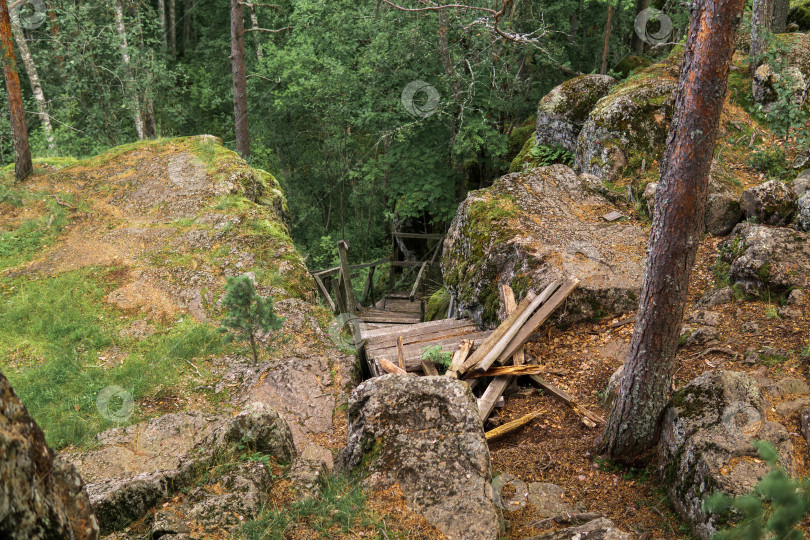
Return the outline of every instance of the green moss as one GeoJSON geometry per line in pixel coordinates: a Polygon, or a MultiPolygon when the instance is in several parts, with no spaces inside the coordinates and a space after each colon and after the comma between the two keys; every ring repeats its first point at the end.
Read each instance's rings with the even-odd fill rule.
{"type": "Polygon", "coordinates": [[[650,66],[653,62],[649,59],[644,57],[631,55],[624,58],[615,66],[614,71],[619,74],[621,78],[626,78],[631,75],[636,71],[650,66]]]}
{"type": "Polygon", "coordinates": [[[425,309],[425,321],[432,321],[446,318],[449,308],[451,299],[449,292],[446,287],[443,287],[430,296],[425,309]]]}
{"type": "Polygon", "coordinates": [[[520,172],[527,168],[532,168],[536,161],[532,154],[532,150],[535,148],[536,131],[532,131],[522,148],[515,158],[512,161],[509,168],[509,173],[520,172]]]}
{"type": "Polygon", "coordinates": [[[791,3],[791,8],[788,14],[788,23],[794,23],[799,26],[799,30],[805,32],[810,31],[810,0],[799,0],[791,3]]]}

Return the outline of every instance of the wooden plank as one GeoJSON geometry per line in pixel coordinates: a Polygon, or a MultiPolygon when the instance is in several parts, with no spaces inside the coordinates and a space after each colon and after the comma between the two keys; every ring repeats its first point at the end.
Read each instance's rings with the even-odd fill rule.
{"type": "Polygon", "coordinates": [[[345,240],[341,240],[337,244],[341,270],[340,271],[344,286],[346,306],[348,312],[354,314],[357,310],[357,303],[351,281],[351,273],[348,262],[348,244],[345,240]]]}
{"type": "Polygon", "coordinates": [[[422,369],[426,376],[438,376],[439,374],[437,369],[435,365],[432,361],[426,359],[422,359],[421,364],[422,362],[422,369]]]}
{"type": "Polygon", "coordinates": [[[402,336],[397,336],[397,342],[398,364],[400,368],[404,370],[404,350],[402,336]]]}
{"type": "Polygon", "coordinates": [[[538,375],[546,372],[546,368],[538,365],[522,365],[518,366],[500,366],[492,367],[488,370],[483,372],[473,371],[468,374],[468,378],[493,377],[509,376],[516,377],[530,375],[538,375]]]}
{"type": "MultiPolygon", "coordinates": [[[[451,343],[469,335],[482,334],[489,334],[489,331],[485,332],[480,331],[476,325],[471,327],[467,327],[448,331],[439,331],[416,335],[412,334],[403,337],[403,344],[407,349],[418,345],[432,346],[434,344],[442,342],[451,343]]],[[[373,352],[383,349],[395,349],[398,334],[396,326],[391,333],[384,338],[379,337],[366,342],[366,349],[373,352]]]]}
{"type": "MultiPolygon", "coordinates": [[[[501,288],[504,300],[505,308],[507,314],[511,314],[517,307],[516,299],[513,290],[508,284],[504,284],[501,288]]],[[[523,365],[525,361],[525,355],[524,348],[522,347],[512,356],[513,365],[518,366],[523,365]]]]}
{"type": "Polygon", "coordinates": [[[388,373],[393,374],[406,374],[406,371],[400,367],[394,364],[385,358],[381,358],[377,360],[377,361],[381,368],[388,373]]]}
{"type": "MultiPolygon", "coordinates": [[[[441,319],[443,320],[431,321],[417,324],[403,331],[403,336],[416,335],[427,333],[437,330],[451,330],[455,328],[460,328],[470,326],[478,326],[470,319],[441,319]]],[[[375,329],[364,333],[364,339],[371,340],[388,333],[380,329],[375,329]]]]}
{"type": "Polygon", "coordinates": [[[536,297],[533,292],[529,292],[524,300],[520,303],[515,311],[505,319],[503,323],[490,335],[489,339],[485,342],[470,356],[458,370],[458,373],[463,374],[474,366],[478,364],[504,334],[525,309],[533,302],[536,297]]]}
{"type": "Polygon", "coordinates": [[[513,432],[527,425],[541,414],[538,412],[534,412],[526,415],[516,420],[505,424],[485,433],[485,437],[488,442],[496,439],[513,432]]]}
{"type": "Polygon", "coordinates": [[[335,303],[332,299],[330,294],[325,285],[319,276],[313,274],[313,278],[320,292],[322,297],[327,303],[333,313],[335,313],[336,309],[335,303]]]}
{"type": "Polygon", "coordinates": [[[582,406],[578,404],[576,400],[567,393],[549,382],[538,375],[533,375],[529,378],[536,384],[558,399],[570,406],[580,417],[588,419],[589,422],[583,422],[589,427],[595,427],[596,424],[605,425],[605,419],[582,406]]]}
{"type": "Polygon", "coordinates": [[[370,314],[364,313],[359,315],[359,317],[363,322],[372,323],[403,324],[418,324],[419,322],[418,316],[412,316],[382,313],[376,314],[370,314]]]}
{"type": "MultiPolygon", "coordinates": [[[[537,309],[550,298],[560,285],[560,283],[556,281],[548,285],[542,293],[532,301],[526,309],[516,318],[498,341],[486,354],[480,361],[476,368],[480,371],[485,371],[499,358],[501,354],[507,347],[513,338],[520,330],[533,313],[537,309]]],[[[504,363],[513,354],[509,354],[499,360],[504,363]]]]}
{"type": "Polygon", "coordinates": [[[370,338],[364,333],[364,337],[367,341],[367,345],[371,348],[375,348],[393,339],[392,335],[401,335],[407,345],[419,341],[426,341],[459,335],[478,332],[479,328],[474,323],[469,325],[446,328],[448,327],[442,327],[417,331],[413,327],[419,325],[412,325],[406,328],[401,328],[394,327],[390,329],[382,335],[377,334],[370,338]]]}
{"type": "Polygon", "coordinates": [[[549,301],[544,305],[529,319],[515,336],[500,356],[501,360],[512,356],[518,349],[526,344],[534,333],[568,297],[576,288],[579,284],[579,280],[575,278],[569,278],[559,289],[549,301]]]}
{"type": "Polygon", "coordinates": [[[341,291],[340,279],[331,279],[332,286],[335,294],[336,313],[341,314],[346,313],[346,306],[344,297],[341,291]]]}
{"type": "Polygon", "coordinates": [[[458,348],[455,352],[451,364],[446,373],[446,376],[453,378],[457,378],[457,372],[461,367],[469,355],[473,345],[472,342],[465,339],[461,341],[458,348]]]}
{"type": "MultiPolygon", "coordinates": [[[[456,350],[462,339],[473,341],[475,345],[480,345],[490,334],[490,332],[479,332],[479,333],[456,337],[446,340],[425,342],[405,347],[405,366],[408,371],[416,371],[421,369],[421,360],[423,351],[430,347],[439,346],[445,352],[452,352],[456,350]]],[[[375,358],[386,356],[392,357],[397,354],[395,344],[393,347],[382,348],[373,350],[367,350],[368,357],[375,358]]]]}
{"type": "MultiPolygon", "coordinates": [[[[374,262],[351,265],[348,268],[351,270],[358,270],[368,268],[373,268],[380,265],[388,263],[390,261],[390,257],[386,257],[386,258],[375,261],[374,262]]],[[[329,275],[334,275],[338,273],[340,269],[340,265],[332,268],[321,270],[314,272],[313,271],[313,275],[317,275],[320,277],[325,277],[329,275]]]]}

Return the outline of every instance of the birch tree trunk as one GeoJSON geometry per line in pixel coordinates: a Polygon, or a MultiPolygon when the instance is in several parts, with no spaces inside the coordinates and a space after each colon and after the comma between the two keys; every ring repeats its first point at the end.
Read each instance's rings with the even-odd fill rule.
{"type": "Polygon", "coordinates": [[[117,0],[114,7],[116,23],[116,28],[119,38],[119,43],[125,75],[124,82],[126,96],[129,102],[137,136],[140,141],[145,138],[144,122],[139,99],[136,91],[132,72],[125,27],[123,15],[123,8],[121,0],[117,0]]]}
{"type": "Polygon", "coordinates": [[[251,27],[253,36],[255,43],[257,60],[261,60],[263,57],[263,52],[261,48],[261,37],[260,37],[258,17],[256,11],[254,2],[250,2],[245,4],[248,6],[251,23],[251,27]]]}
{"type": "Polygon", "coordinates": [[[693,9],[675,103],[673,123],[669,132],[666,151],[661,163],[661,186],[657,201],[638,313],[630,349],[617,395],[601,440],[601,446],[610,458],[625,462],[633,462],[644,456],[656,442],[660,420],[671,387],[680,328],[690,277],[703,229],[710,168],[717,137],[720,118],[727,91],[727,81],[739,23],[746,0],[697,0],[693,9]]]}
{"type": "Polygon", "coordinates": [[[0,0],[0,45],[9,109],[12,132],[15,167],[15,179],[20,182],[33,172],[33,167],[28,138],[27,127],[25,121],[20,82],[16,67],[16,59],[12,42],[12,33],[10,17],[6,0],[0,0]]]}
{"type": "Polygon", "coordinates": [[[176,59],[177,55],[176,30],[176,22],[175,18],[176,8],[176,0],[169,0],[168,19],[168,39],[169,51],[172,59],[176,59]]]}
{"type": "Polygon", "coordinates": [[[167,22],[166,13],[166,9],[165,0],[158,0],[158,16],[163,39],[164,51],[168,46],[167,22]]]}
{"type": "Polygon", "coordinates": [[[47,147],[49,151],[55,150],[56,146],[46,100],[40,82],[38,72],[34,60],[28,47],[24,33],[17,21],[12,21],[11,29],[21,57],[25,67],[33,94],[37,103],[38,113],[47,142],[47,147]]]}
{"type": "Polygon", "coordinates": [[[242,0],[231,0],[231,52],[235,122],[236,151],[246,160],[250,155],[250,141],[248,119],[244,37],[244,21],[242,0]]]}

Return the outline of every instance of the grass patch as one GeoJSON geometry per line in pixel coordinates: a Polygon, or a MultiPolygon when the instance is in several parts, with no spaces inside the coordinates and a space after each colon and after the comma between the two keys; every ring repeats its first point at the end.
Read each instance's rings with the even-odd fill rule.
{"type": "MultiPolygon", "coordinates": [[[[7,231],[0,231],[0,270],[20,265],[34,257],[37,253],[54,242],[67,224],[69,219],[64,207],[58,204],[57,200],[52,197],[46,197],[43,212],[37,217],[23,221],[17,228],[7,231]]],[[[0,186],[0,205],[4,202],[19,207],[24,206],[29,195],[0,186]]],[[[69,196],[64,195],[59,199],[69,203],[69,196]]]]}
{"type": "MultiPolygon", "coordinates": [[[[115,270],[87,268],[50,278],[22,277],[0,283],[0,292],[4,300],[0,305],[0,365],[23,402],[45,432],[47,442],[56,449],[68,445],[87,446],[96,433],[118,425],[102,416],[95,403],[100,391],[111,385],[123,387],[137,401],[183,382],[188,365],[185,361],[220,353],[224,348],[221,335],[213,326],[200,324],[188,319],[162,329],[157,334],[140,341],[119,337],[118,331],[130,323],[131,318],[104,302],[104,298],[115,286],[115,270]],[[112,346],[123,363],[106,364],[99,357],[105,357],[112,346]]],[[[135,414],[124,423],[131,423],[143,419],[136,406],[135,414]]]]}
{"type": "Polygon", "coordinates": [[[321,484],[321,495],[316,498],[309,498],[295,502],[286,507],[269,509],[243,525],[236,537],[246,540],[284,540],[293,529],[305,526],[319,533],[319,537],[326,538],[355,531],[359,528],[372,528],[380,532],[390,533],[382,521],[366,506],[367,498],[356,478],[340,474],[333,474],[325,477],[321,484]]]}

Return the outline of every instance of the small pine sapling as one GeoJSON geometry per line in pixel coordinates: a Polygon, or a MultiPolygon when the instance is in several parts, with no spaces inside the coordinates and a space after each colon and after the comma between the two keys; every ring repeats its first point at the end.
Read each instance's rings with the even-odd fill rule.
{"type": "Polygon", "coordinates": [[[264,299],[257,294],[251,278],[246,275],[235,277],[229,277],[226,284],[223,305],[225,314],[222,324],[224,326],[223,331],[231,330],[235,333],[229,334],[228,339],[232,340],[237,336],[249,342],[252,351],[254,363],[258,363],[258,347],[257,343],[260,332],[266,332],[279,329],[284,319],[279,318],[274,311],[272,297],[264,299]]]}
{"type": "Polygon", "coordinates": [[[790,479],[782,467],[777,467],[778,454],[771,444],[765,441],[756,441],[752,443],[759,451],[760,455],[773,469],[762,478],[749,494],[733,497],[719,492],[712,495],[704,501],[704,508],[707,513],[725,515],[732,514],[731,521],[735,522],[732,527],[718,532],[712,536],[712,540],[752,540],[773,538],[783,540],[799,540],[805,536],[796,528],[810,509],[810,479],[790,479]]]}

